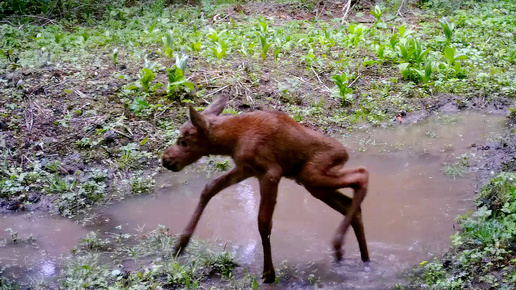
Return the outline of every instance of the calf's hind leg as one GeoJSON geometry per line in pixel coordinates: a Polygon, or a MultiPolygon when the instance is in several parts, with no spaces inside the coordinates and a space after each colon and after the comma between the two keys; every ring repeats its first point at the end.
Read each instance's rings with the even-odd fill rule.
{"type": "MultiPolygon", "coordinates": [[[[347,216],[351,208],[352,198],[351,198],[336,190],[324,188],[307,188],[308,191],[315,197],[319,199],[329,206],[343,215],[347,216]]],[[[369,257],[362,216],[361,209],[360,207],[351,220],[351,226],[353,229],[358,242],[362,261],[366,262],[369,261],[369,257]]],[[[337,245],[336,252],[337,260],[342,259],[342,251],[340,245],[337,245]]],[[[338,231],[335,238],[339,235],[338,231]]]]}
{"type": "MultiPolygon", "coordinates": [[[[303,170],[302,175],[303,184],[308,188],[314,188],[319,189],[324,188],[335,191],[340,188],[351,188],[355,191],[350,205],[346,207],[346,214],[344,219],[337,231],[333,243],[337,261],[342,259],[342,247],[344,236],[355,217],[360,211],[360,206],[364,199],[367,192],[369,174],[363,167],[350,169],[344,168],[332,168],[328,170],[322,170],[312,163],[303,170]]],[[[338,203],[330,197],[326,197],[327,201],[322,200],[331,206],[338,203]]],[[[336,196],[327,193],[321,196],[336,196]]]]}

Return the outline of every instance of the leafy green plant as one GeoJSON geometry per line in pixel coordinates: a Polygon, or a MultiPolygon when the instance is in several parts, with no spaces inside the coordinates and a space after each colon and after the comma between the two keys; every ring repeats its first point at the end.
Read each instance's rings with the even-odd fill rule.
{"type": "Polygon", "coordinates": [[[183,88],[185,89],[189,92],[193,90],[194,86],[192,82],[188,81],[184,76],[184,71],[180,68],[175,65],[170,68],[167,68],[168,80],[169,80],[167,88],[167,92],[169,96],[173,94],[177,88],[183,88]]]}
{"type": "Polygon", "coordinates": [[[136,115],[143,115],[151,106],[146,100],[146,96],[136,96],[128,107],[130,110],[136,113],[136,115]]]}
{"type": "Polygon", "coordinates": [[[446,64],[442,64],[446,72],[446,79],[448,79],[450,72],[455,76],[464,76],[465,74],[464,70],[463,70],[459,61],[460,60],[464,60],[468,58],[466,55],[462,54],[457,54],[456,48],[452,46],[446,46],[443,52],[444,57],[446,60],[446,64]]]}
{"type": "Polygon", "coordinates": [[[433,66],[431,62],[426,60],[426,56],[430,51],[430,49],[423,49],[422,42],[411,37],[404,41],[400,41],[397,45],[402,57],[403,61],[398,67],[404,79],[419,82],[421,81],[425,83],[429,81],[433,70],[433,66]],[[423,67],[423,62],[425,64],[423,67]]]}
{"type": "Polygon", "coordinates": [[[279,55],[281,52],[280,48],[276,48],[278,47],[275,48],[273,53],[276,65],[278,64],[279,56],[279,55]]]}
{"type": "Polygon", "coordinates": [[[376,50],[376,54],[379,60],[378,64],[379,68],[378,69],[380,73],[382,69],[382,65],[385,59],[385,45],[377,45],[376,50]]]}
{"type": "Polygon", "coordinates": [[[164,49],[164,54],[171,58],[173,57],[174,40],[174,36],[171,30],[162,37],[162,41],[165,51],[164,49]]]}
{"type": "Polygon", "coordinates": [[[386,9],[383,9],[383,10],[377,5],[375,5],[374,10],[371,10],[370,13],[372,15],[376,18],[376,23],[377,23],[381,22],[381,18],[384,13],[385,13],[386,9]]]}
{"type": "Polygon", "coordinates": [[[226,56],[227,48],[227,46],[225,42],[221,40],[216,42],[215,42],[213,46],[211,48],[213,55],[217,60],[220,60],[226,56]]]}
{"type": "Polygon", "coordinates": [[[115,66],[118,62],[118,49],[114,48],[116,49],[113,49],[112,56],[112,61],[114,65],[115,63],[115,66]]]}
{"type": "Polygon", "coordinates": [[[214,43],[219,42],[220,38],[225,34],[226,30],[221,30],[221,31],[210,28],[210,32],[206,35],[207,38],[214,43]]]}
{"type": "Polygon", "coordinates": [[[363,37],[364,32],[367,30],[367,27],[361,24],[356,25],[354,24],[350,24],[348,29],[349,33],[349,42],[352,46],[357,47],[363,37]]]}
{"type": "Polygon", "coordinates": [[[272,44],[268,42],[266,37],[261,34],[259,34],[259,37],[261,45],[261,52],[260,54],[263,60],[266,60],[267,54],[268,51],[272,44]]]}
{"type": "Polygon", "coordinates": [[[448,45],[451,43],[453,34],[454,32],[454,24],[447,21],[446,18],[443,18],[439,21],[441,25],[446,38],[446,45],[448,45]]]}
{"type": "Polygon", "coordinates": [[[144,91],[144,92],[148,92],[150,88],[150,82],[154,79],[155,75],[153,71],[151,69],[147,68],[143,68],[140,72],[139,76],[139,80],[140,84],[144,91]]]}
{"type": "Polygon", "coordinates": [[[131,192],[136,195],[152,193],[153,190],[155,185],[155,181],[153,177],[147,176],[148,177],[136,175],[130,180],[131,192]]]}
{"type": "Polygon", "coordinates": [[[316,60],[316,55],[314,54],[314,50],[312,47],[307,53],[307,54],[302,56],[301,59],[305,61],[309,67],[313,65],[313,64],[316,60]]]}
{"type": "Polygon", "coordinates": [[[263,17],[259,17],[261,18],[258,18],[258,29],[263,33],[267,33],[268,31],[268,24],[267,20],[263,17]]]}
{"type": "Polygon", "coordinates": [[[332,79],[335,84],[335,86],[332,91],[332,96],[341,99],[343,103],[348,104],[352,102],[353,98],[353,92],[352,88],[349,87],[349,81],[354,78],[354,74],[350,74],[346,72],[345,72],[341,74],[334,74],[331,79],[332,79]]]}

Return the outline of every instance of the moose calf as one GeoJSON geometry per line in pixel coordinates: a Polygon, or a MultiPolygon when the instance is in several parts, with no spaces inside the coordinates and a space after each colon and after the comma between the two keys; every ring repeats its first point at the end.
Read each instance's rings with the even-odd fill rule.
{"type": "Polygon", "coordinates": [[[204,209],[212,197],[224,189],[250,177],[256,177],[259,181],[261,197],[258,216],[258,226],[264,253],[263,281],[268,284],[275,281],[275,273],[272,260],[270,240],[273,213],[276,202],[279,182],[282,177],[292,178],[301,184],[314,196],[345,216],[334,237],[333,244],[337,261],[341,260],[343,255],[342,245],[345,234],[351,224],[358,241],[362,260],[366,263],[369,259],[361,212],[361,204],[367,192],[368,180],[368,172],[363,168],[343,168],[348,159],[348,153],[341,143],[331,138],[300,125],[284,113],[275,111],[258,111],[232,116],[219,116],[227,102],[227,97],[219,97],[204,112],[198,112],[190,106],[190,122],[183,126],[176,145],[165,151],[162,160],[163,166],[172,171],[177,172],[201,158],[210,154],[231,156],[236,166],[231,170],[207,184],[202,192],[198,205],[189,223],[180,237],[175,247],[175,251],[178,255],[187,245],[198,223],[204,209]],[[343,195],[338,189],[348,187],[354,190],[353,198],[343,195]]]}

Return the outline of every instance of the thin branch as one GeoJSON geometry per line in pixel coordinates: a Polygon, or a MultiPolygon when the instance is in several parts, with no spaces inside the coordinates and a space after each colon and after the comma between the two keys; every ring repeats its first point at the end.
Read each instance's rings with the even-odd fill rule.
{"type": "Polygon", "coordinates": [[[326,87],[327,90],[331,92],[331,89],[327,86],[325,85],[327,84],[324,84],[318,75],[313,68],[312,66],[311,69],[321,84],[326,87]]]}
{"type": "Polygon", "coordinates": [[[48,18],[36,15],[21,15],[24,17],[36,18],[38,19],[45,20],[51,23],[55,24],[57,22],[53,20],[48,18]]]}
{"type": "Polygon", "coordinates": [[[355,80],[348,86],[351,87],[353,86],[355,82],[357,82],[360,77],[359,75],[356,79],[355,77],[355,80]]]}
{"type": "Polygon", "coordinates": [[[346,9],[345,13],[344,13],[342,18],[342,22],[344,22],[347,17],[348,14],[351,7],[351,0],[348,0],[346,4],[343,8],[343,10],[346,9]]]}
{"type": "Polygon", "coordinates": [[[401,17],[403,17],[403,15],[401,13],[402,8],[405,2],[405,0],[402,0],[397,12],[397,15],[401,17]]]}
{"type": "Polygon", "coordinates": [[[227,85],[223,87],[210,93],[205,95],[204,98],[217,93],[222,90],[230,86],[228,85],[227,85]]]}

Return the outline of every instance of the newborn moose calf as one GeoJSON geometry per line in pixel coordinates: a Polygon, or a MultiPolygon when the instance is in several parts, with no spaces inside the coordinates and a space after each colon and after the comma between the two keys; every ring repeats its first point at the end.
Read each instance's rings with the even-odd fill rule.
{"type": "Polygon", "coordinates": [[[340,142],[300,125],[284,113],[275,111],[258,111],[232,116],[218,116],[223,110],[227,102],[227,97],[219,97],[204,111],[200,113],[190,107],[190,122],[183,126],[176,145],[166,150],[162,158],[163,166],[176,173],[206,155],[213,154],[231,156],[236,166],[230,171],[207,184],[202,192],[198,205],[189,223],[175,246],[176,253],[180,253],[187,245],[198,223],[204,209],[212,197],[224,189],[250,177],[256,177],[259,181],[261,197],[258,216],[258,227],[262,242],[264,257],[263,279],[265,283],[275,282],[275,274],[271,253],[270,237],[272,225],[272,217],[276,202],[279,182],[282,177],[292,178],[301,184],[314,196],[345,216],[334,237],[333,244],[337,261],[342,259],[343,252],[342,248],[344,235],[351,224],[358,241],[362,260],[366,263],[369,259],[361,212],[361,204],[367,192],[368,180],[368,172],[363,168],[348,169],[343,167],[348,159],[348,153],[340,142]],[[354,191],[353,199],[345,195],[337,189],[351,187],[354,191]]]}

